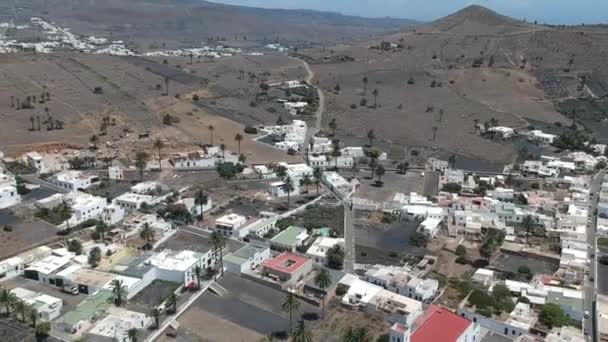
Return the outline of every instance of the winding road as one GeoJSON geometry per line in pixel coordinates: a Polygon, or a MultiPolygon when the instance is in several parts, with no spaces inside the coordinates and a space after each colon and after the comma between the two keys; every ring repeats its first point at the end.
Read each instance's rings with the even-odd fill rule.
{"type": "MultiPolygon", "coordinates": [[[[323,92],[319,87],[315,87],[317,91],[319,99],[319,104],[317,110],[315,114],[316,120],[314,129],[309,128],[306,140],[304,146],[308,146],[310,138],[316,134],[321,128],[322,123],[322,119],[325,108],[325,96],[323,92]]],[[[305,61],[301,59],[293,57],[302,63],[308,74],[305,80],[308,84],[312,86],[312,80],[314,79],[315,75],[314,71],[311,69],[309,64],[305,61]]]]}

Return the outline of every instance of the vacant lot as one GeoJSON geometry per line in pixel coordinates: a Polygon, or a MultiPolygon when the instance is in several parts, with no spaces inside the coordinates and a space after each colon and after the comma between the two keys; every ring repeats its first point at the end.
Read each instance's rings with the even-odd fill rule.
{"type": "Polygon", "coordinates": [[[365,176],[360,178],[361,185],[354,196],[380,202],[391,202],[396,192],[408,194],[412,192],[422,193],[424,189],[424,179],[418,171],[411,171],[406,173],[405,175],[399,174],[393,171],[387,171],[385,175],[381,178],[384,183],[383,187],[378,187],[375,183],[378,179],[376,175],[375,175],[373,180],[369,179],[371,176],[371,171],[362,173],[365,176]]]}
{"type": "Polygon", "coordinates": [[[63,300],[63,311],[64,313],[75,309],[87,296],[81,294],[77,295],[69,294],[61,291],[57,288],[53,286],[21,277],[17,277],[4,282],[5,286],[10,289],[17,287],[21,287],[32,291],[42,293],[51,296],[59,298],[63,300]]]}
{"type": "Polygon", "coordinates": [[[25,219],[17,216],[9,209],[2,209],[0,212],[0,227],[11,225],[14,229],[10,232],[0,229],[0,258],[5,258],[19,253],[38,245],[58,239],[57,230],[55,227],[33,218],[25,219]]]}
{"type": "MultiPolygon", "coordinates": [[[[237,340],[258,341],[260,336],[265,336],[275,332],[283,332],[289,329],[289,315],[281,311],[281,304],[285,296],[283,292],[271,288],[245,279],[230,273],[226,273],[219,283],[229,291],[228,295],[220,297],[208,291],[195,301],[192,307],[187,310],[183,317],[179,321],[186,325],[190,332],[199,333],[204,338],[213,336],[212,341],[235,341],[229,337],[240,336],[237,340]],[[200,322],[202,321],[215,324],[205,324],[203,328],[196,328],[192,322],[200,322]],[[236,330],[229,332],[230,336],[224,337],[226,333],[225,327],[239,326],[236,330]]],[[[301,302],[300,311],[294,315],[294,321],[299,319],[300,315],[309,312],[318,312],[317,308],[301,302]]]]}
{"type": "Polygon", "coordinates": [[[130,310],[148,314],[152,308],[160,304],[173,292],[179,287],[179,284],[170,282],[157,280],[153,282],[129,301],[128,308],[130,310]]]}

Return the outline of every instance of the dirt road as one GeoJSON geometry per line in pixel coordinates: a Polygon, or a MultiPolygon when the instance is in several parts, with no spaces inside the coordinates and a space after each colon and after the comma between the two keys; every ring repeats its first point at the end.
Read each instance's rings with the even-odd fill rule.
{"type": "MultiPolygon", "coordinates": [[[[319,87],[315,87],[317,91],[319,99],[319,104],[317,110],[315,114],[316,118],[315,125],[314,129],[309,128],[307,138],[304,146],[308,146],[308,140],[313,136],[319,131],[321,127],[323,114],[325,109],[325,96],[323,92],[319,87]]],[[[296,58],[298,60],[302,63],[308,74],[305,80],[308,84],[312,86],[312,80],[314,79],[315,75],[314,71],[310,67],[308,63],[302,59],[296,58]]]]}

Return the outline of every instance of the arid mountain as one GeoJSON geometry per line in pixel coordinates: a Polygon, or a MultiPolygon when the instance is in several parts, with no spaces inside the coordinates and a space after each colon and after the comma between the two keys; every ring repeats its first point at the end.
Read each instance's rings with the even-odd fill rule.
{"type": "Polygon", "coordinates": [[[439,32],[458,34],[470,34],[481,35],[511,33],[533,29],[535,26],[497,13],[484,7],[477,5],[472,5],[448,16],[422,26],[420,30],[424,31],[439,32]]]}
{"type": "MultiPolygon", "coordinates": [[[[398,19],[372,19],[348,16],[333,13],[298,10],[276,10],[224,5],[204,1],[182,0],[42,0],[15,1],[18,19],[27,20],[33,16],[41,16],[64,26],[72,28],[74,32],[101,35],[111,34],[118,39],[163,42],[189,43],[217,37],[227,40],[242,40],[246,37],[249,41],[278,40],[284,42],[333,42],[346,40],[367,38],[397,31],[414,22],[398,19]]],[[[12,12],[12,8],[8,6],[3,9],[12,12]]]]}

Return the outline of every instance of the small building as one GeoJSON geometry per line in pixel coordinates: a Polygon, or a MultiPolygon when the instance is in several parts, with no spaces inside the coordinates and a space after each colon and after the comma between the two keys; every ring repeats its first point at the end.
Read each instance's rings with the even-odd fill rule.
{"type": "Polygon", "coordinates": [[[538,143],[543,144],[549,145],[554,143],[554,142],[557,137],[557,135],[549,134],[544,132],[540,130],[533,130],[528,133],[528,140],[538,143]]]}
{"type": "Polygon", "coordinates": [[[51,255],[43,259],[35,262],[28,267],[24,271],[24,277],[30,279],[44,283],[54,285],[54,274],[62,269],[66,267],[70,264],[71,256],[57,257],[59,256],[51,255]]]}
{"type": "MultiPolygon", "coordinates": [[[[115,274],[81,267],[70,274],[67,274],[63,282],[69,284],[73,284],[78,286],[79,293],[88,295],[95,293],[103,288],[116,278],[115,274]]],[[[56,278],[56,286],[59,286],[58,282],[56,278]]]]}
{"type": "Polygon", "coordinates": [[[30,152],[25,154],[24,156],[24,160],[27,165],[38,173],[46,173],[47,171],[43,158],[39,153],[34,151],[35,152],[30,152]]]}
{"type": "Polygon", "coordinates": [[[124,171],[122,167],[118,166],[112,166],[108,167],[108,178],[111,180],[124,180],[124,171]]]}
{"type": "Polygon", "coordinates": [[[72,170],[68,170],[56,174],[49,179],[50,183],[55,185],[60,188],[69,191],[76,191],[88,189],[94,182],[98,180],[98,175],[87,174],[83,172],[79,171],[72,170]]]}
{"type": "Polygon", "coordinates": [[[12,185],[4,185],[0,187],[0,209],[4,209],[21,203],[21,197],[18,192],[16,187],[12,185]]]}
{"type": "Polygon", "coordinates": [[[286,197],[287,193],[285,183],[281,181],[276,181],[278,182],[274,182],[270,183],[270,192],[272,196],[280,198],[282,197],[286,197]]]}
{"type": "Polygon", "coordinates": [[[54,319],[60,316],[63,306],[63,301],[59,298],[54,297],[44,294],[31,291],[23,288],[18,287],[9,291],[19,300],[23,301],[32,308],[36,310],[39,319],[49,321],[54,319]]]}
{"type": "Polygon", "coordinates": [[[433,342],[437,341],[448,342],[477,342],[481,340],[479,325],[468,320],[446,309],[436,305],[431,305],[423,316],[417,322],[414,332],[412,334],[410,328],[400,323],[395,323],[391,328],[389,342],[433,342]]]}
{"type": "MultiPolygon", "coordinates": [[[[262,238],[272,230],[275,229],[276,223],[280,217],[276,215],[269,217],[263,217],[249,225],[245,228],[248,232],[249,235],[256,236],[262,238]]],[[[263,216],[261,212],[259,216],[263,216]]]]}
{"type": "Polygon", "coordinates": [[[84,336],[87,340],[103,342],[112,342],[116,341],[127,342],[133,342],[128,333],[130,329],[145,330],[150,324],[153,319],[142,313],[127,310],[117,307],[111,307],[107,309],[108,315],[94,325],[84,336]]]}
{"type": "Polygon", "coordinates": [[[13,278],[23,273],[25,262],[21,257],[17,256],[9,258],[0,261],[0,282],[6,280],[13,278]]]}
{"type": "Polygon", "coordinates": [[[353,190],[353,186],[347,181],[338,173],[334,171],[330,171],[328,172],[324,172],[322,177],[324,182],[334,191],[341,192],[349,192],[353,190]]]}
{"type": "Polygon", "coordinates": [[[423,234],[429,238],[434,238],[437,234],[440,231],[443,220],[442,218],[428,217],[420,224],[420,229],[423,234]]]}
{"type": "Polygon", "coordinates": [[[299,227],[295,226],[291,226],[281,232],[271,239],[271,248],[275,250],[284,251],[294,251],[296,247],[300,246],[309,236],[306,229],[299,227]]]}
{"type": "Polygon", "coordinates": [[[312,260],[288,252],[284,252],[276,257],[268,260],[263,263],[263,268],[262,272],[263,276],[269,277],[281,283],[290,284],[294,284],[303,279],[305,275],[312,271],[312,260]]]}
{"type": "MultiPolygon", "coordinates": [[[[183,198],[176,203],[185,205],[186,207],[194,217],[198,217],[201,216],[201,205],[196,203],[196,202],[195,198],[190,197],[186,198],[183,198]]],[[[203,213],[207,212],[213,208],[213,202],[210,196],[209,195],[207,202],[207,203],[202,205],[202,213],[203,213]]]]}
{"type": "Polygon", "coordinates": [[[511,138],[514,134],[514,132],[513,128],[502,126],[495,126],[488,129],[488,132],[493,133],[505,139],[511,138]]]}
{"type": "Polygon", "coordinates": [[[271,257],[269,246],[265,246],[251,243],[244,246],[238,250],[224,257],[223,261],[226,271],[236,273],[246,272],[254,269],[260,266],[263,262],[271,257]]]}
{"type": "Polygon", "coordinates": [[[127,192],[115,198],[112,203],[117,205],[124,209],[128,213],[140,209],[144,204],[149,205],[153,205],[157,202],[157,198],[153,196],[127,192]]]}
{"type": "Polygon", "coordinates": [[[71,334],[75,334],[79,332],[84,328],[89,326],[93,322],[99,319],[103,312],[108,309],[111,305],[109,300],[112,296],[111,291],[106,290],[102,290],[88,297],[78,305],[75,309],[64,314],[56,323],[58,330],[71,334]]]}
{"type": "Polygon", "coordinates": [[[215,224],[215,230],[225,236],[233,236],[238,238],[242,238],[246,236],[248,232],[241,228],[246,224],[247,218],[244,216],[232,213],[216,219],[215,224]]]}
{"type": "Polygon", "coordinates": [[[481,269],[477,269],[472,278],[475,281],[485,286],[489,286],[494,280],[494,271],[489,269],[479,268],[481,269]]]}
{"type": "Polygon", "coordinates": [[[122,221],[126,213],[124,209],[118,205],[114,204],[111,204],[103,209],[102,216],[102,220],[106,225],[110,226],[115,225],[121,221],[122,221]]]}
{"type": "Polygon", "coordinates": [[[155,254],[146,261],[146,264],[156,267],[158,279],[174,282],[187,285],[197,281],[196,275],[194,271],[197,265],[203,270],[211,265],[212,261],[211,250],[204,254],[187,250],[176,252],[169,250],[165,250],[155,254]]]}
{"type": "Polygon", "coordinates": [[[67,222],[71,228],[91,219],[101,219],[104,209],[108,204],[106,198],[95,196],[81,192],[72,192],[64,195],[64,200],[70,207],[72,211],[72,215],[68,221],[60,225],[61,228],[67,228],[67,222]]]}
{"type": "Polygon", "coordinates": [[[344,248],[345,241],[344,238],[335,238],[320,236],[313,243],[309,248],[306,253],[307,256],[316,263],[320,265],[327,265],[327,252],[332,248],[337,245],[344,248]]]}
{"type": "Polygon", "coordinates": [[[424,279],[414,275],[409,271],[403,268],[395,266],[391,266],[375,265],[366,272],[363,278],[368,282],[382,287],[387,290],[420,301],[426,301],[432,298],[438,290],[439,284],[437,280],[433,279],[424,279]]]}

